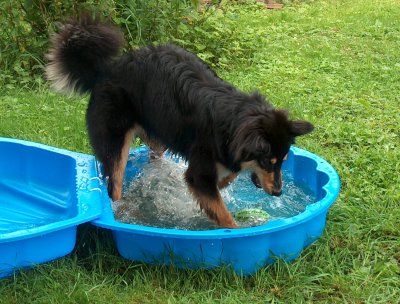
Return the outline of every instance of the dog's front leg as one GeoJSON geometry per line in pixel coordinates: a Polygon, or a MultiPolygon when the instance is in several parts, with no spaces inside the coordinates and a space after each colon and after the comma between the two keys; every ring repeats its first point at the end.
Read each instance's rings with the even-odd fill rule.
{"type": "Polygon", "coordinates": [[[208,218],[216,222],[219,227],[230,228],[238,228],[237,224],[228,210],[221,197],[219,193],[214,197],[207,196],[197,190],[193,188],[189,187],[190,190],[197,201],[200,207],[207,214],[208,218]]]}
{"type": "Polygon", "coordinates": [[[219,181],[218,182],[218,188],[221,189],[222,189],[228,186],[235,180],[238,175],[238,173],[231,173],[231,174],[225,177],[224,177],[219,181]]]}
{"type": "Polygon", "coordinates": [[[189,189],[192,194],[197,201],[200,207],[210,219],[216,222],[218,226],[228,228],[237,228],[238,226],[224,203],[217,186],[217,176],[215,168],[212,164],[202,162],[198,159],[194,160],[191,156],[191,161],[189,161],[189,166],[185,174],[185,178],[189,189]]]}

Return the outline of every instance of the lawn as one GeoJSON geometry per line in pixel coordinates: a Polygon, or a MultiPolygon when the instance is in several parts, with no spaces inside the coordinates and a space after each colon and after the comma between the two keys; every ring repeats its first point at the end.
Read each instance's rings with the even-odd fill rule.
{"type": "MultiPolygon", "coordinates": [[[[278,107],[289,108],[292,117],[310,120],[316,127],[312,134],[298,139],[297,145],[322,156],[336,168],[341,178],[342,186],[340,196],[329,212],[326,228],[322,238],[305,250],[299,258],[290,264],[280,261],[264,268],[251,277],[239,277],[225,269],[211,270],[182,270],[166,267],[150,266],[121,259],[116,252],[107,232],[84,225],[80,227],[77,246],[69,256],[16,274],[12,277],[0,281],[0,303],[350,303],[399,303],[400,295],[400,79],[400,3],[396,0],[346,0],[316,1],[293,1],[282,10],[268,11],[245,6],[233,16],[228,16],[238,32],[253,35],[254,49],[247,58],[230,59],[226,66],[219,65],[217,73],[246,92],[257,88],[278,107]]],[[[50,91],[44,83],[30,90],[14,84],[0,87],[0,136],[31,140],[76,151],[91,153],[85,130],[84,115],[88,97],[64,96],[50,91]]]]}

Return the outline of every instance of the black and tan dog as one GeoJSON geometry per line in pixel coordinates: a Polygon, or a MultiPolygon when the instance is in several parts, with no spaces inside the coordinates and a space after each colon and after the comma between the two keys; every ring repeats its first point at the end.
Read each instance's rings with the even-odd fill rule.
{"type": "Polygon", "coordinates": [[[117,56],[123,44],[122,34],[114,27],[88,15],[71,20],[60,26],[59,32],[52,37],[52,46],[47,57],[49,62],[46,68],[46,75],[54,88],[60,91],[90,92],[90,99],[86,115],[88,132],[95,155],[102,162],[108,181],[108,193],[114,201],[120,199],[122,183],[130,145],[134,136],[139,136],[152,150],[161,155],[166,148],[186,158],[188,165],[185,177],[189,190],[205,213],[221,227],[238,227],[220,196],[219,189],[226,186],[244,169],[251,169],[253,183],[272,195],[280,195],[282,186],[281,166],[295,137],[312,132],[313,126],[309,122],[289,120],[285,111],[274,109],[259,93],[245,94],[221,79],[197,56],[175,45],[166,45],[143,47],[121,56],[117,56]]]}

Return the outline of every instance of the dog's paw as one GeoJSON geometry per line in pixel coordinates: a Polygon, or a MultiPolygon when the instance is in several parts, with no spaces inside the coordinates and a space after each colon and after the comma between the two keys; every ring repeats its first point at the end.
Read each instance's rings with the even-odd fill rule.
{"type": "Polygon", "coordinates": [[[219,227],[224,228],[239,228],[239,227],[234,219],[232,217],[228,219],[220,219],[217,223],[219,227]]]}

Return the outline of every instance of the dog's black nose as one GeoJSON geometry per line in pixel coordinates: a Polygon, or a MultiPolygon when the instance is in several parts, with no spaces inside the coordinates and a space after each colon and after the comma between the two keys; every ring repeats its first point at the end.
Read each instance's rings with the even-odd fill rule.
{"type": "Polygon", "coordinates": [[[282,194],[282,190],[277,191],[273,190],[272,193],[273,196],[280,196],[282,194]]]}

